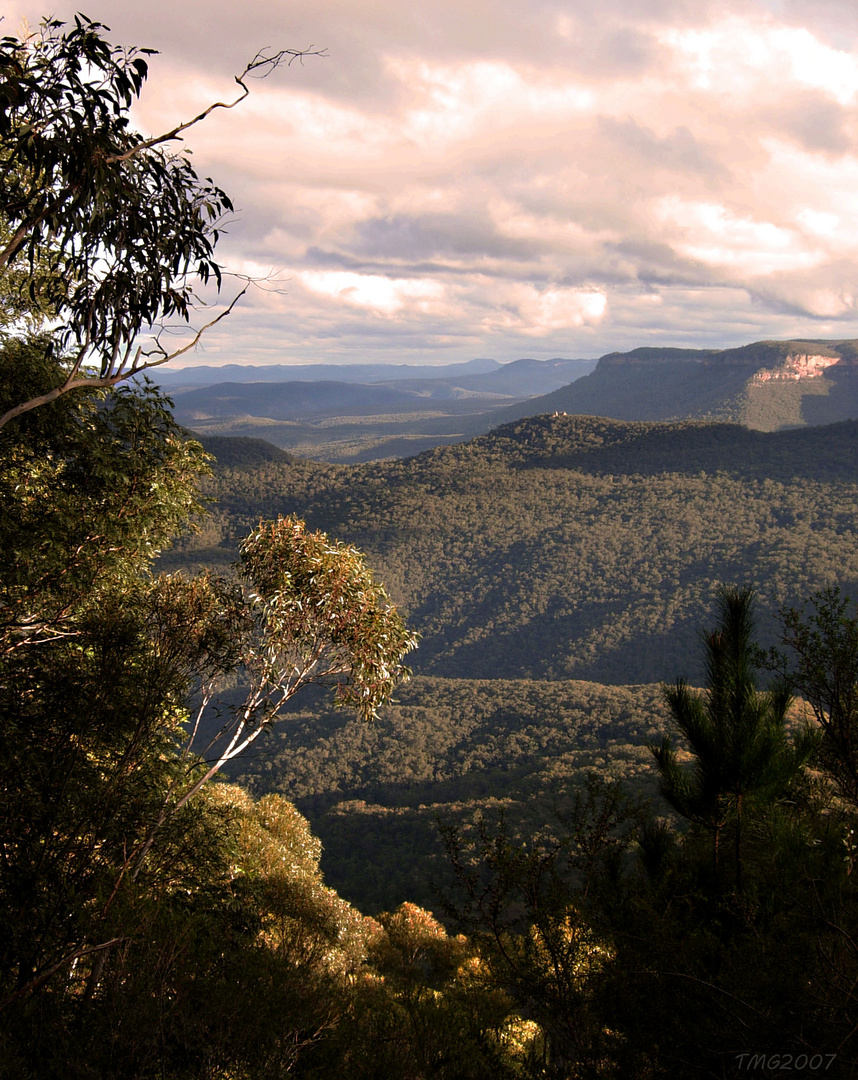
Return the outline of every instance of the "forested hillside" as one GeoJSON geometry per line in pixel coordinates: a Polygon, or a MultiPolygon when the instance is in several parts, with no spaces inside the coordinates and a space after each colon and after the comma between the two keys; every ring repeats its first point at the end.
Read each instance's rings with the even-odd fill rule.
{"type": "Polygon", "coordinates": [[[226,565],[233,560],[237,538],[261,517],[292,512],[363,549],[422,640],[413,665],[418,673],[461,678],[573,678],[618,684],[654,682],[690,670],[687,643],[708,619],[720,583],[755,585],[762,604],[764,641],[773,641],[773,616],[779,605],[795,603],[823,585],[858,583],[856,485],[857,423],[765,434],[730,425],[631,423],[558,415],[519,421],[463,445],[437,449],[410,459],[347,467],[296,459],[278,460],[262,446],[254,464],[249,443],[234,448],[244,459],[230,465],[230,444],[209,444],[222,458],[209,491],[219,501],[201,534],[175,552],[172,563],[226,565]]]}
{"type": "Polygon", "coordinates": [[[657,783],[648,746],[667,730],[659,685],[613,687],[594,683],[520,679],[462,680],[416,677],[402,688],[373,725],[360,724],[323,698],[299,703],[287,722],[270,732],[253,755],[238,762],[232,773],[257,795],[273,791],[291,800],[306,814],[323,844],[322,865],[327,882],[362,911],[391,910],[406,897],[433,909],[453,886],[453,873],[444,858],[437,826],[439,819],[466,825],[485,812],[495,819],[502,813],[516,836],[523,839],[552,821],[590,772],[629,782],[633,789],[657,799],[657,783]]]}
{"type": "Polygon", "coordinates": [[[856,472],[858,423],[764,434],[729,424],[620,422],[589,417],[551,415],[515,422],[461,446],[438,449],[408,460],[347,467],[291,458],[262,442],[213,440],[206,444],[220,459],[210,488],[219,501],[199,536],[179,546],[170,558],[223,566],[231,557],[231,541],[259,517],[300,509],[309,521],[362,547],[423,639],[411,662],[418,675],[369,731],[320,704],[271,736],[264,752],[236,770],[255,792],[274,790],[296,800],[324,841],[324,871],[341,892],[365,910],[377,910],[407,897],[433,903],[432,883],[448,879],[434,823],[438,814],[463,822],[485,807],[502,808],[518,829],[532,817],[551,817],[551,786],[578,785],[589,769],[633,779],[636,789],[656,792],[648,743],[662,731],[666,717],[657,684],[681,674],[699,681],[704,675],[701,655],[689,646],[710,620],[719,585],[753,583],[760,594],[761,641],[772,645],[778,638],[777,610],[827,585],[858,583],[856,472]]]}
{"type": "MultiPolygon", "coordinates": [[[[529,402],[531,413],[559,410],[630,420],[674,420],[682,418],[734,422],[767,432],[795,426],[828,424],[858,417],[858,371],[855,341],[829,340],[823,341],[764,341],[733,349],[686,349],[642,347],[627,353],[610,353],[603,356],[592,374],[529,402]]],[[[498,423],[526,414],[515,407],[498,413],[498,423]]]]}

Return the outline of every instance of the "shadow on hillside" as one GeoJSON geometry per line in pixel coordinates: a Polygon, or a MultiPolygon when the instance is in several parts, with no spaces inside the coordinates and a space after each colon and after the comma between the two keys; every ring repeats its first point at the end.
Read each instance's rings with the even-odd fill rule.
{"type": "MultiPolygon", "coordinates": [[[[663,630],[654,629],[641,635],[625,600],[589,604],[569,615],[560,615],[551,610],[531,616],[525,624],[507,630],[496,631],[472,642],[452,642],[433,651],[430,640],[423,641],[423,652],[414,665],[420,674],[462,679],[575,679],[617,685],[670,681],[680,673],[693,681],[702,675],[695,645],[698,627],[695,619],[679,619],[663,630]]],[[[652,602],[662,608],[666,602],[655,596],[652,602]]]]}
{"type": "Polygon", "coordinates": [[[801,402],[801,417],[807,425],[822,425],[848,420],[858,415],[858,367],[835,365],[826,371],[823,377],[815,381],[814,392],[803,394],[801,402]],[[819,393],[819,389],[825,389],[827,393],[819,393]]]}
{"type": "MultiPolygon", "coordinates": [[[[829,480],[853,480],[858,462],[858,421],[846,420],[820,427],[794,428],[776,432],[762,432],[731,424],[699,424],[691,421],[668,425],[636,424],[614,425],[608,420],[602,440],[588,445],[575,445],[574,437],[564,441],[562,428],[564,419],[571,425],[579,418],[545,417],[555,425],[554,440],[547,436],[544,447],[528,448],[514,468],[561,468],[601,475],[655,475],[666,473],[693,475],[723,473],[742,479],[766,478],[783,481],[796,479],[829,480]]],[[[812,412],[816,398],[805,397],[806,407],[812,412]]]]}

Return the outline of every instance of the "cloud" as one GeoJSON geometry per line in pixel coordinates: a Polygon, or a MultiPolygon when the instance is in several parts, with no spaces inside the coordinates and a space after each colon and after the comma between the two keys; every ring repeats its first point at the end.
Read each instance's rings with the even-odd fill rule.
{"type": "MultiPolygon", "coordinates": [[[[263,0],[241,9],[225,0],[189,0],[181,6],[150,0],[145,11],[122,0],[93,0],[88,13],[113,26],[113,40],[161,48],[136,118],[146,130],[160,130],[232,91],[231,77],[260,46],[327,46],[328,58],[310,58],[253,85],[251,97],[233,112],[221,111],[186,136],[199,170],[221,182],[242,210],[218,249],[236,270],[270,278],[269,287],[249,292],[244,308],[218,327],[204,360],[367,360],[373,356],[440,362],[477,355],[592,355],[641,343],[731,345],[759,336],[858,336],[854,261],[858,228],[858,7],[850,0],[583,0],[573,6],[563,0],[473,0],[467,5],[339,0],[263,0]]],[[[39,19],[28,0],[18,0],[9,10],[8,32],[21,14],[39,19]]],[[[53,5],[60,17],[70,17],[77,5],[63,0],[53,5]]]]}
{"type": "Polygon", "coordinates": [[[312,292],[333,299],[338,303],[364,310],[375,315],[392,318],[409,308],[413,315],[419,312],[430,313],[436,309],[444,294],[444,287],[436,281],[416,279],[393,279],[377,275],[366,275],[343,271],[303,271],[300,275],[301,283],[312,292]]]}

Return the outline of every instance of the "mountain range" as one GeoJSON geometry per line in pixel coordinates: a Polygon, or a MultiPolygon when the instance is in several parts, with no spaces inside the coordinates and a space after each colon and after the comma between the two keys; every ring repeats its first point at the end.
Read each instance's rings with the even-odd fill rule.
{"type": "MultiPolygon", "coordinates": [[[[858,341],[815,341],[764,341],[733,349],[705,350],[641,348],[625,353],[609,353],[601,358],[593,373],[575,383],[528,402],[531,414],[556,410],[630,420],[661,420],[696,419],[729,421],[762,431],[772,431],[795,426],[827,424],[858,417],[858,341]]],[[[514,410],[496,419],[515,419],[523,414],[514,410]]]]}
{"type": "Polygon", "coordinates": [[[187,369],[187,377],[199,380],[198,386],[183,383],[186,372],[164,372],[160,384],[174,397],[176,417],[191,430],[208,435],[260,436],[277,445],[306,456],[335,461],[355,461],[404,456],[435,446],[458,441],[491,428],[490,418],[497,409],[561,387],[593,370],[596,361],[557,358],[543,361],[523,359],[502,365],[490,359],[437,367],[367,365],[260,368],[187,369]],[[231,375],[231,381],[212,381],[223,373],[231,375]]]}
{"type": "Polygon", "coordinates": [[[564,412],[626,420],[660,421],[690,419],[727,421],[765,432],[858,418],[858,341],[763,341],[734,349],[639,348],[626,353],[610,352],[597,360],[520,360],[503,365],[487,359],[439,368],[372,365],[349,367],[205,368],[163,373],[162,384],[174,396],[177,419],[198,434],[262,437],[276,445],[306,457],[349,463],[413,455],[431,447],[466,441],[501,424],[542,413],[564,412]]]}

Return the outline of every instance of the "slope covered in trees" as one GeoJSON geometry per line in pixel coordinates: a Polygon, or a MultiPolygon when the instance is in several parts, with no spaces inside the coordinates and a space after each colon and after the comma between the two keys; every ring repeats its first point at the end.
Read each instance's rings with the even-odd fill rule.
{"type": "Polygon", "coordinates": [[[656,782],[647,743],[661,738],[666,724],[658,685],[615,687],[577,681],[491,680],[453,680],[418,676],[402,687],[372,726],[363,725],[320,702],[297,704],[289,720],[267,736],[256,753],[237,762],[233,772],[252,793],[275,792],[295,802],[322,841],[325,878],[343,896],[367,913],[390,909],[408,898],[431,908],[437,905],[440,891],[452,888],[452,874],[444,859],[437,828],[438,819],[470,823],[481,813],[503,814],[519,838],[541,828],[591,772],[630,782],[635,789],[656,796],[656,782]]]}
{"type": "Polygon", "coordinates": [[[230,563],[238,536],[262,516],[299,510],[313,524],[362,548],[422,638],[413,666],[420,674],[474,678],[573,678],[620,684],[653,682],[673,675],[686,662],[688,638],[708,616],[719,583],[748,583],[757,588],[762,605],[764,641],[773,641],[772,615],[780,604],[797,602],[822,585],[857,583],[855,472],[858,426],[853,423],[765,434],[730,425],[631,423],[560,415],[521,420],[463,445],[437,449],[410,459],[347,467],[296,459],[218,466],[210,491],[219,501],[201,535],[175,556],[186,563],[230,563]]]}
{"type": "MultiPolygon", "coordinates": [[[[777,606],[798,601],[820,586],[858,581],[854,544],[857,425],[852,423],[767,434],[728,424],[652,424],[545,415],[510,424],[460,447],[437,450],[406,461],[347,468],[297,459],[274,463],[264,443],[233,446],[227,439],[211,448],[221,454],[212,488],[220,498],[197,558],[228,560],[231,528],[279,506],[301,505],[310,517],[367,550],[423,638],[412,663],[420,677],[400,691],[397,702],[369,732],[321,710],[303,712],[277,735],[268,753],[244,765],[243,776],[255,791],[276,790],[296,800],[325,842],[325,871],[344,894],[368,911],[409,898],[432,904],[432,882],[450,881],[433,825],[437,814],[466,822],[483,808],[503,809],[516,831],[552,816],[552,790],[579,784],[590,769],[634,779],[637,788],[656,794],[646,741],[660,736],[667,718],[656,684],[682,673],[697,682],[704,677],[702,658],[688,648],[699,627],[709,622],[720,583],[755,582],[760,592],[763,643],[777,640],[777,606]]],[[[176,557],[195,557],[188,547],[176,557]]]]}
{"type": "MultiPolygon", "coordinates": [[[[593,374],[530,402],[529,414],[554,410],[598,415],[627,420],[674,420],[682,418],[734,422],[767,432],[795,426],[829,424],[858,417],[858,371],[855,341],[832,340],[828,341],[764,341],[733,349],[685,349],[642,347],[627,353],[611,353],[601,357],[593,374]]],[[[497,413],[500,421],[527,415],[516,408],[497,413]]]]}

